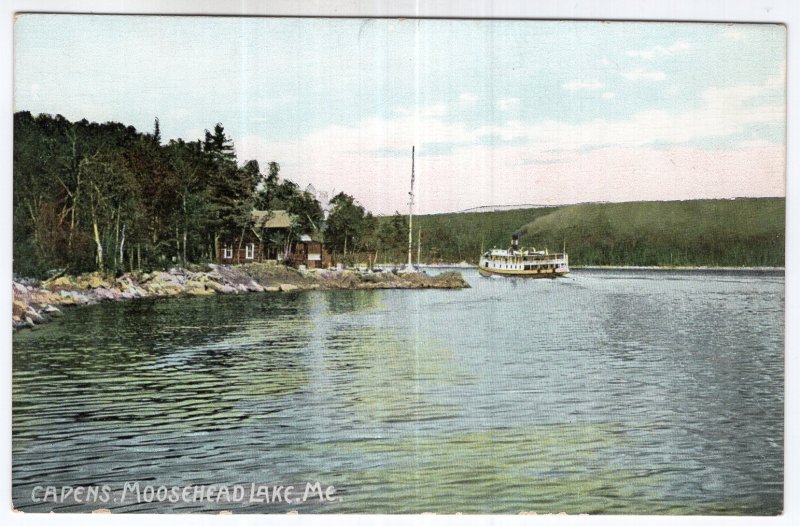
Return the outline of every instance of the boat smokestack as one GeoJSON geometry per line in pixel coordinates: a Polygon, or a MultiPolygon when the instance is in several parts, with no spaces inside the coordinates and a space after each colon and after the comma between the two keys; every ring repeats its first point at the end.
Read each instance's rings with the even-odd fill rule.
{"type": "Polygon", "coordinates": [[[512,249],[517,250],[519,247],[519,234],[517,233],[513,233],[511,239],[511,245],[512,249]]]}

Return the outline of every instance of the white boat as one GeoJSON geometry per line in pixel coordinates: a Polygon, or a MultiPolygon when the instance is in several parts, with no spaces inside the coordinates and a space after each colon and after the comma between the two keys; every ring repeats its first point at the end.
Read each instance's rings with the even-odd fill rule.
{"type": "Polygon", "coordinates": [[[547,250],[525,249],[519,248],[519,238],[515,233],[512,237],[511,246],[507,249],[493,249],[486,252],[481,256],[478,269],[480,274],[484,276],[495,276],[542,278],[552,278],[566,276],[569,272],[567,252],[557,253],[551,253],[547,250]]]}

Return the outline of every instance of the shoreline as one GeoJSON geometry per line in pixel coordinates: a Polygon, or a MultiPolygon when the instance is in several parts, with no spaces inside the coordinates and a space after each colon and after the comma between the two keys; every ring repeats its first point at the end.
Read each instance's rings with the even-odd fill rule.
{"type": "Polygon", "coordinates": [[[123,301],[141,298],[149,298],[266,292],[289,292],[310,290],[417,289],[454,289],[469,288],[469,284],[457,272],[446,272],[432,277],[426,274],[378,273],[365,273],[348,270],[325,270],[303,271],[281,265],[256,263],[235,266],[208,264],[207,269],[195,272],[181,267],[147,273],[125,273],[117,277],[95,273],[72,276],[62,276],[41,282],[23,279],[13,281],[12,329],[32,328],[62,314],[62,308],[95,304],[110,301],[123,301]]]}

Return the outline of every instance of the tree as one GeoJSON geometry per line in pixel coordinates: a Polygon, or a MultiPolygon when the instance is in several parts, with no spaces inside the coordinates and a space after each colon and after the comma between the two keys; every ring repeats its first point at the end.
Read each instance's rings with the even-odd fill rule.
{"type": "Polygon", "coordinates": [[[160,145],[161,143],[161,138],[160,125],[158,117],[155,117],[154,123],[153,140],[155,144],[160,145]]]}
{"type": "Polygon", "coordinates": [[[408,234],[408,217],[396,211],[388,221],[383,221],[378,230],[377,235],[380,249],[385,251],[387,260],[401,261],[404,259],[402,255],[407,246],[408,234]]]}
{"type": "Polygon", "coordinates": [[[344,255],[355,250],[362,232],[365,213],[364,208],[356,203],[353,197],[341,192],[329,200],[332,207],[329,215],[325,232],[325,242],[327,249],[334,253],[338,252],[344,255]]]}
{"type": "Polygon", "coordinates": [[[218,237],[224,234],[242,239],[258,199],[266,197],[295,216],[292,235],[311,233],[321,227],[322,214],[318,201],[300,191],[294,183],[279,179],[279,164],[272,162],[265,177],[256,161],[248,161],[238,167],[233,145],[220,123],[201,140],[188,142],[178,139],[160,145],[160,123],[156,118],[152,133],[141,133],[120,123],[71,122],[62,116],[19,112],[14,116],[13,191],[14,272],[42,278],[52,269],[82,272],[90,270],[119,271],[135,268],[162,268],[174,261],[186,263],[214,258],[218,237]]]}
{"type": "Polygon", "coordinates": [[[225,134],[222,125],[218,123],[215,127],[213,134],[206,130],[203,148],[208,160],[208,180],[209,224],[213,241],[213,253],[219,250],[219,241],[222,235],[232,235],[239,232],[243,233],[250,220],[250,213],[255,203],[255,193],[260,177],[257,163],[248,165],[243,169],[237,168],[233,144],[225,134]]]}

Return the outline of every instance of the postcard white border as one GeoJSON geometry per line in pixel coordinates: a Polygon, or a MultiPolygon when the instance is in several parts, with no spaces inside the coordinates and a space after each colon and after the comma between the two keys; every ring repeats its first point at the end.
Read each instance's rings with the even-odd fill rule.
{"type": "MultiPolygon", "coordinates": [[[[13,17],[16,12],[64,12],[79,13],[310,16],[580,19],[783,23],[787,25],[788,73],[787,190],[785,430],[785,468],[784,515],[772,518],[752,517],[521,516],[284,516],[238,515],[220,517],[211,515],[126,516],[122,515],[42,515],[14,513],[11,508],[11,325],[7,323],[1,351],[3,367],[0,409],[4,430],[0,482],[0,497],[3,503],[3,522],[7,524],[37,524],[46,521],[65,525],[94,524],[140,524],[142,520],[186,524],[241,524],[267,521],[272,524],[306,525],[375,524],[389,525],[400,524],[452,525],[471,524],[738,524],[791,524],[798,521],[798,455],[800,440],[800,392],[797,382],[800,371],[800,334],[796,320],[800,320],[798,256],[800,252],[798,234],[798,153],[800,149],[797,108],[800,76],[791,63],[797,64],[799,9],[793,0],[663,0],[583,0],[507,1],[453,0],[315,0],[302,3],[294,0],[10,0],[1,5],[0,32],[4,41],[0,49],[0,90],[4,102],[0,108],[0,171],[2,175],[1,208],[6,216],[0,222],[0,234],[6,254],[11,254],[13,78],[13,17]]],[[[0,297],[11,298],[12,259],[7,256],[0,261],[0,297]]],[[[0,302],[0,319],[10,320],[11,301],[0,302]]]]}

